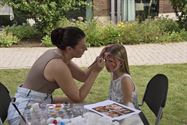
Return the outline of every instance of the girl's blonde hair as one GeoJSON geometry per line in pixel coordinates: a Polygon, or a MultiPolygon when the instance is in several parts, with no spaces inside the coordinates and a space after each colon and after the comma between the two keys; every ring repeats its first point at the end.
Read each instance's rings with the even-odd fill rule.
{"type": "Polygon", "coordinates": [[[111,45],[111,46],[107,48],[105,52],[107,52],[111,54],[113,56],[121,60],[122,61],[122,65],[120,71],[122,72],[126,72],[124,73],[130,74],[128,62],[128,59],[126,50],[124,46],[119,44],[115,44],[111,45]]]}

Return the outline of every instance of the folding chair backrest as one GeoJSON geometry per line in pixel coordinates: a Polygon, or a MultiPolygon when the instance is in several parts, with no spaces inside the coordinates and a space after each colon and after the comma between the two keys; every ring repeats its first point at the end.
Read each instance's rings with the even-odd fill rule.
{"type": "Polygon", "coordinates": [[[11,97],[10,97],[8,89],[0,82],[0,117],[3,123],[5,120],[6,120],[8,112],[9,105],[11,101],[11,97]]]}
{"type": "Polygon", "coordinates": [[[160,108],[162,107],[163,109],[165,106],[167,96],[168,86],[168,79],[165,75],[161,74],[158,74],[154,76],[149,82],[146,89],[142,102],[145,102],[155,115],[157,117],[158,117],[160,108]]]}

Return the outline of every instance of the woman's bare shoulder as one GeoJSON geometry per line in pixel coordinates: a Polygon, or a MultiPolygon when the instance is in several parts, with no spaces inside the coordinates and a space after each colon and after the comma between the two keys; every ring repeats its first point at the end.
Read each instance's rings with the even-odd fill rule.
{"type": "Polygon", "coordinates": [[[49,61],[46,67],[48,67],[53,71],[63,71],[67,69],[68,69],[68,67],[66,63],[64,63],[62,59],[60,59],[56,58],[58,59],[53,59],[49,61]]]}
{"type": "Polygon", "coordinates": [[[69,68],[67,66],[62,60],[63,59],[53,59],[49,61],[44,70],[44,76],[48,78],[46,79],[52,79],[55,77],[53,76],[58,76],[58,74],[62,74],[66,72],[69,72],[69,68]]]}

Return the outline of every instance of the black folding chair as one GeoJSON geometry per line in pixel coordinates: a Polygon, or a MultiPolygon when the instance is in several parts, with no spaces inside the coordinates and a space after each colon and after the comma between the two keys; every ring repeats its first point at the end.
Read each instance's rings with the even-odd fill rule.
{"type": "Polygon", "coordinates": [[[0,117],[3,123],[4,123],[5,119],[6,120],[8,112],[9,105],[12,104],[18,113],[25,123],[26,123],[26,121],[22,114],[21,114],[19,110],[15,104],[14,101],[15,103],[15,98],[12,98],[10,97],[8,89],[0,82],[0,117]]]}
{"type": "MultiPolygon", "coordinates": [[[[138,106],[142,106],[144,103],[145,102],[156,117],[156,120],[155,125],[159,125],[160,121],[162,117],[163,112],[163,108],[165,107],[167,97],[168,87],[168,78],[163,74],[158,74],[154,76],[148,83],[142,100],[142,104],[138,106]]],[[[145,125],[149,125],[149,123],[142,111],[139,115],[140,115],[140,117],[144,123],[145,125]]]]}
{"type": "Polygon", "coordinates": [[[8,113],[7,113],[9,105],[11,101],[11,98],[10,98],[8,89],[1,83],[0,84],[0,117],[3,123],[5,121],[8,113]]]}

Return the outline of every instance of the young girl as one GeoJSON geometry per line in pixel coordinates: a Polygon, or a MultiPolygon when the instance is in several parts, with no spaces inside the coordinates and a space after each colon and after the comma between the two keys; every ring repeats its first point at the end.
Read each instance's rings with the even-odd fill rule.
{"type": "Polygon", "coordinates": [[[128,62],[126,50],[124,46],[122,45],[116,44],[112,44],[114,45],[107,46],[104,51],[104,56],[103,54],[105,61],[105,65],[108,72],[111,72],[112,76],[111,85],[110,84],[109,95],[109,99],[117,102],[120,103],[124,104],[128,106],[137,108],[138,107],[137,100],[137,96],[135,90],[135,85],[130,75],[129,67],[128,62]]]}

